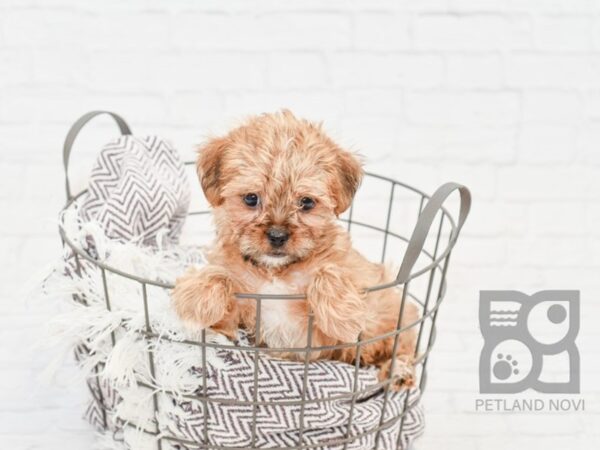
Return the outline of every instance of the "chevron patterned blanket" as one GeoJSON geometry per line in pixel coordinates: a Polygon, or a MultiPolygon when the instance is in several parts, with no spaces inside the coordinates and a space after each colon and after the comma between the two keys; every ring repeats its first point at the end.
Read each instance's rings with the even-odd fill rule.
{"type": "Polygon", "coordinates": [[[188,180],[184,171],[184,166],[177,152],[167,141],[156,136],[137,137],[130,135],[123,135],[104,146],[97,159],[89,180],[87,193],[81,208],[81,213],[84,219],[97,221],[105,231],[108,237],[126,240],[140,239],[144,244],[155,245],[157,237],[166,233],[166,237],[176,242],[188,210],[190,191],[188,180]]]}
{"type": "MultiPolygon", "coordinates": [[[[258,357],[257,401],[262,403],[252,412],[254,356],[252,352],[223,350],[215,352],[220,364],[211,363],[207,367],[208,384],[207,395],[211,398],[224,400],[208,402],[206,406],[208,418],[208,439],[212,445],[239,448],[250,447],[252,440],[252,421],[255,413],[257,424],[255,445],[259,448],[292,448],[302,443],[313,448],[343,449],[344,445],[329,444],[324,447],[323,442],[343,442],[347,436],[362,436],[348,444],[347,449],[374,449],[377,435],[368,431],[378,428],[384,406],[384,393],[379,389],[357,398],[353,409],[347,396],[353,389],[354,366],[335,361],[318,361],[310,364],[307,373],[306,408],[294,403],[302,399],[304,368],[302,363],[273,359],[265,355],[258,357]],[[345,396],[342,400],[315,401],[345,396]],[[227,401],[247,402],[245,405],[227,403],[227,401]]],[[[385,413],[385,421],[401,416],[408,396],[408,411],[405,417],[400,435],[400,420],[382,431],[376,449],[405,449],[423,430],[423,418],[421,409],[416,403],[419,392],[414,391],[390,394],[385,413]]],[[[174,415],[168,431],[188,441],[201,442],[205,438],[203,424],[205,411],[202,402],[185,400],[176,405],[188,414],[185,420],[177,420],[174,415]]],[[[378,383],[376,370],[364,369],[359,371],[356,388],[360,391],[378,383]]],[[[203,386],[198,386],[198,393],[203,394],[203,386]]]]}
{"type": "MultiPolygon", "coordinates": [[[[253,373],[254,361],[252,352],[221,350],[208,357],[206,394],[210,400],[205,406],[200,398],[204,393],[201,367],[192,364],[190,371],[198,377],[195,392],[180,399],[175,395],[157,394],[159,401],[158,429],[162,435],[176,440],[177,445],[165,447],[181,450],[191,450],[196,448],[193,443],[208,443],[219,448],[250,448],[252,441],[252,422],[255,414],[257,424],[253,448],[293,448],[301,443],[317,449],[409,449],[413,441],[424,432],[424,420],[417,390],[391,394],[388,399],[385,414],[385,422],[401,415],[406,403],[408,410],[400,428],[400,419],[383,430],[377,439],[377,433],[369,433],[379,426],[384,405],[384,395],[380,390],[359,398],[352,409],[349,398],[330,401],[313,401],[341,396],[352,391],[354,366],[333,361],[321,361],[310,364],[307,375],[307,403],[303,412],[303,428],[300,423],[301,407],[294,403],[302,398],[304,364],[261,356],[258,361],[259,371],[257,401],[261,403],[253,412],[253,373]],[[340,443],[348,436],[360,436],[345,447],[340,443]],[[203,426],[207,414],[207,428],[203,426]]],[[[155,443],[153,439],[125,426],[124,422],[139,423],[140,418],[130,414],[142,405],[152,411],[152,405],[144,403],[153,395],[151,390],[123,388],[104,382],[99,384],[94,380],[90,380],[89,387],[95,395],[86,412],[86,419],[101,429],[103,413],[108,415],[112,431],[121,435],[131,448],[154,448],[155,443]]],[[[378,382],[375,370],[360,370],[356,386],[358,390],[367,389],[378,382]]],[[[88,357],[81,347],[78,352],[82,359],[88,357]]],[[[151,430],[154,425],[147,420],[151,430]]],[[[163,348],[158,353],[169,350],[163,348]]]]}
{"type": "MultiPolygon", "coordinates": [[[[207,348],[205,352],[188,342],[200,339],[184,327],[171,307],[169,291],[148,286],[149,324],[145,316],[141,285],[109,272],[103,273],[93,263],[80,259],[76,271],[72,253],[68,250],[45,287],[47,294],[62,301],[67,310],[53,321],[55,339],[69,345],[76,343],[76,355],[93,396],[84,416],[104,433],[100,448],[139,450],[157,448],[157,438],[161,437],[162,449],[192,450],[207,444],[212,448],[249,448],[254,441],[255,448],[285,448],[300,445],[321,449],[389,449],[407,449],[424,428],[423,412],[418,402],[419,391],[386,394],[377,388],[377,371],[372,368],[361,368],[354,387],[355,366],[335,361],[319,361],[310,364],[305,375],[303,363],[275,359],[261,352],[257,360],[253,351],[207,348]],[[370,391],[352,402],[348,395],[355,389],[370,391]],[[155,340],[144,339],[144,333],[148,326],[161,338],[155,340]],[[258,365],[257,391],[254,390],[254,366],[258,365]],[[348,436],[359,436],[346,445],[340,443],[348,436]],[[409,405],[403,420],[393,420],[409,405]],[[386,426],[379,434],[373,432],[383,422],[386,426]],[[303,408],[299,403],[304,392],[307,402],[303,408]],[[106,308],[105,289],[112,307],[106,308]]],[[[176,245],[184,218],[189,194],[178,156],[168,144],[155,137],[137,139],[130,136],[120,138],[104,148],[93,172],[88,196],[75,203],[61,216],[61,224],[71,240],[91,256],[127,273],[171,284],[190,264],[203,265],[201,248],[176,245]],[[157,237],[164,233],[169,239],[164,242],[157,237]]],[[[208,332],[208,342],[226,345],[250,345],[242,332],[234,343],[223,336],[208,332]]]]}

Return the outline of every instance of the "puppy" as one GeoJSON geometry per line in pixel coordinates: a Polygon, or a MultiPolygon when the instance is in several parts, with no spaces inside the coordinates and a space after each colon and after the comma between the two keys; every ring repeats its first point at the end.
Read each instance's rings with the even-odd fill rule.
{"type": "MultiPolygon", "coordinates": [[[[312,347],[356,342],[359,335],[365,340],[396,330],[402,297],[397,289],[389,288],[366,294],[364,288],[392,281],[394,277],[381,265],[370,262],[352,248],[350,237],[338,224],[337,217],[349,207],[363,175],[361,164],[352,154],[342,149],[325,134],[319,125],[295,117],[290,111],[255,116],[225,136],[210,140],[199,152],[197,169],[205,196],[213,208],[217,234],[216,240],[208,255],[208,265],[198,270],[192,270],[177,280],[172,296],[176,311],[185,322],[199,329],[207,327],[233,338],[240,326],[255,335],[256,301],[248,299],[236,299],[234,293],[287,294],[306,294],[306,300],[262,300],[260,334],[255,337],[256,344],[271,347],[305,347],[307,343],[308,314],[313,313],[312,347]]],[[[394,338],[390,337],[365,344],[360,350],[360,364],[379,366],[381,381],[388,378],[394,356],[393,373],[395,389],[414,384],[413,358],[415,351],[415,327],[401,334],[395,355],[392,355],[394,338]]],[[[354,347],[331,351],[311,351],[310,359],[325,358],[354,363],[357,351],[354,347]]],[[[405,300],[402,325],[413,323],[418,315],[415,305],[405,300]]],[[[304,358],[304,352],[280,355],[289,358],[304,358]]]]}

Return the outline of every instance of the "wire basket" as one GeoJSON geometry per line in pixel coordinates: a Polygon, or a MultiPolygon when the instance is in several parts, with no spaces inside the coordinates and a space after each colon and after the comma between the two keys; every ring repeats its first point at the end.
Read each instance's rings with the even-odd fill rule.
{"type": "MultiPolygon", "coordinates": [[[[395,281],[366,288],[366,295],[377,290],[402,288],[402,302],[411,301],[418,306],[420,314],[416,321],[401,328],[403,307],[401,306],[396,329],[386,334],[365,340],[360,338],[355,342],[324,346],[312,346],[312,313],[308,314],[308,332],[306,346],[295,348],[267,348],[250,345],[226,345],[207,342],[205,329],[198,342],[185,341],[187,345],[197,346],[202,355],[202,383],[204,390],[197,398],[204,404],[221,401],[206,395],[206,352],[208,348],[247,352],[254,356],[254,377],[251,430],[252,438],[249,446],[233,447],[211,444],[208,437],[210,432],[207,414],[204,414],[204,439],[200,442],[191,442],[159,432],[159,396],[168,394],[154,392],[153,399],[155,430],[142,430],[156,437],[156,448],[162,449],[165,442],[180,444],[181,448],[222,449],[261,448],[256,444],[257,410],[262,404],[258,399],[258,356],[264,351],[293,353],[305,356],[302,396],[300,400],[281,402],[300,407],[300,426],[298,443],[279,449],[342,448],[362,437],[352,433],[352,411],[358,399],[369,392],[356,389],[360,358],[356,359],[353,384],[354,389],[342,396],[307,399],[307,378],[310,352],[341,349],[355,347],[358,356],[362,346],[383,339],[394,339],[394,355],[401,333],[415,326],[417,331],[417,344],[414,356],[419,390],[418,395],[422,395],[427,382],[427,362],[436,339],[436,322],[440,305],[446,293],[446,276],[452,251],[469,212],[471,200],[469,191],[466,187],[453,183],[444,184],[432,195],[390,178],[368,173],[351,207],[340,220],[351,234],[356,247],[370,258],[385,262],[390,255],[403,254],[395,281]],[[316,443],[306,443],[303,438],[303,414],[306,406],[316,402],[327,402],[347,400],[350,411],[345,438],[316,443]],[[459,192],[458,216],[453,216],[443,204],[454,191],[459,192]]],[[[101,272],[106,308],[110,310],[111,306],[107,285],[112,277],[123,277],[140,286],[142,295],[140,302],[144,309],[146,328],[139,338],[144,340],[169,339],[157,335],[152,328],[147,288],[171,290],[173,286],[156,280],[146,279],[110,266],[93,258],[70,239],[64,228],[60,227],[59,231],[64,245],[71,251],[78,267],[85,263],[101,272]]],[[[379,448],[379,434],[388,427],[398,427],[398,441],[395,448],[401,448],[400,437],[406,414],[417,402],[409,404],[406,394],[403,411],[391,414],[386,410],[393,380],[391,369],[390,376],[368,390],[378,389],[385,394],[379,424],[366,432],[375,436],[373,448],[379,448]]],[[[74,141],[82,127],[92,118],[103,112],[95,112],[84,116],[73,126],[66,139],[63,151],[67,199],[63,212],[87,191],[72,194],[68,173],[69,159],[74,141]]],[[[287,301],[305,299],[305,295],[268,295],[252,293],[238,293],[235,298],[255,301],[257,314],[255,326],[258,334],[261,326],[261,306],[265,300],[287,301]]],[[[100,377],[96,376],[97,389],[89,383],[92,394],[103,408],[102,415],[103,427],[108,428],[100,377]]],[[[210,217],[210,210],[196,210],[189,213],[188,221],[210,217]]],[[[121,134],[131,134],[129,127],[119,116],[108,113],[118,124],[121,134]]],[[[152,377],[155,372],[154,354],[149,350],[147,356],[152,377]]],[[[114,332],[111,337],[113,347],[119,338],[114,332]]],[[[185,165],[195,165],[192,160],[185,165]]]]}

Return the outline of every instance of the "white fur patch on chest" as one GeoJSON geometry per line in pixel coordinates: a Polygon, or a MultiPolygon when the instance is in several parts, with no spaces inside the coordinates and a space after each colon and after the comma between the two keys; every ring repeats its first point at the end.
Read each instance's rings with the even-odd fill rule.
{"type": "MultiPolygon", "coordinates": [[[[298,315],[292,308],[293,304],[302,300],[284,300],[266,299],[262,301],[261,318],[261,332],[262,338],[268,347],[302,347],[306,345],[306,318],[298,315]]],[[[289,283],[280,279],[274,279],[270,282],[264,283],[260,288],[259,293],[264,294],[276,295],[297,294],[304,291],[303,280],[301,276],[297,281],[295,276],[293,282],[289,283]]]]}

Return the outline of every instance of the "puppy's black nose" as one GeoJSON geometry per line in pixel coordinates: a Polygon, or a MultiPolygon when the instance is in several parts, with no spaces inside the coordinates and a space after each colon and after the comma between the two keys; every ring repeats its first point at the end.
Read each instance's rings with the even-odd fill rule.
{"type": "Polygon", "coordinates": [[[267,236],[272,247],[277,248],[283,246],[289,237],[289,233],[285,230],[278,228],[270,228],[267,232],[267,236]]]}

